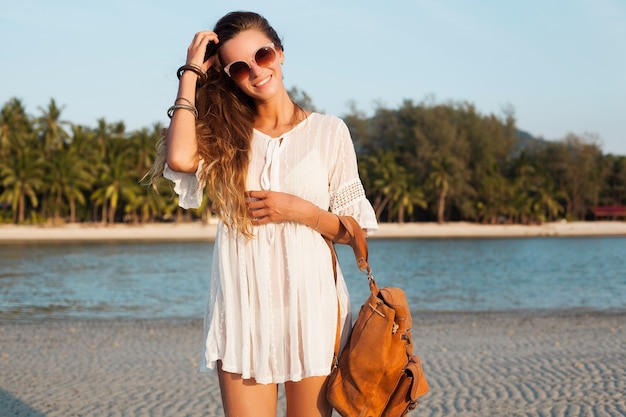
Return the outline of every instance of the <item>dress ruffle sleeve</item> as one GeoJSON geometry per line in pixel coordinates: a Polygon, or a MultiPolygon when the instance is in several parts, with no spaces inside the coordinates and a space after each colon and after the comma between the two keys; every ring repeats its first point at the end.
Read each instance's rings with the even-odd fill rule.
{"type": "Polygon", "coordinates": [[[378,230],[378,224],[375,213],[371,204],[366,197],[364,189],[359,179],[355,179],[341,186],[335,194],[331,202],[331,211],[336,214],[344,216],[350,216],[354,218],[362,228],[366,230],[367,237],[373,234],[378,230]]]}
{"type": "Polygon", "coordinates": [[[352,216],[366,232],[368,236],[374,233],[378,230],[378,225],[373,207],[366,197],[365,191],[359,176],[356,154],[352,140],[346,125],[342,122],[337,134],[338,136],[336,142],[338,148],[335,154],[337,158],[332,169],[330,181],[331,188],[330,211],[338,215],[352,216]]]}
{"type": "Polygon", "coordinates": [[[199,176],[202,168],[202,160],[200,162],[196,173],[185,173],[172,170],[167,164],[165,164],[163,176],[174,183],[174,191],[179,197],[178,205],[185,209],[191,209],[200,207],[203,197],[204,184],[200,180],[199,176]]]}

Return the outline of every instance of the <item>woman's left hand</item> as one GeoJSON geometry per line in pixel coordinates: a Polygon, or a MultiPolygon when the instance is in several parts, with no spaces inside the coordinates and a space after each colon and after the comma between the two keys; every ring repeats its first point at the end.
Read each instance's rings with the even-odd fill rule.
{"type": "Polygon", "coordinates": [[[306,225],[310,227],[334,242],[343,243],[349,243],[349,237],[336,215],[320,208],[311,202],[294,195],[280,192],[268,191],[251,191],[247,193],[249,214],[252,220],[252,224],[256,226],[291,221],[306,225]]]}
{"type": "Polygon", "coordinates": [[[251,191],[247,193],[249,212],[253,225],[262,225],[270,223],[278,223],[288,221],[304,222],[308,214],[307,210],[312,204],[294,195],[280,192],[270,191],[251,191]]]}

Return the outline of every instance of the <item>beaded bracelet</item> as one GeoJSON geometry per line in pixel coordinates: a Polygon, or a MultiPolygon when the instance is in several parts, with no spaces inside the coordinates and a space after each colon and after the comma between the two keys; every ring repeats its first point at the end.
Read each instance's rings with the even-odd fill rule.
{"type": "Polygon", "coordinates": [[[187,64],[178,68],[177,73],[177,78],[180,80],[183,73],[188,70],[194,72],[198,77],[198,83],[202,83],[206,82],[207,78],[207,76],[205,72],[198,66],[193,64],[187,64]]]}
{"type": "Polygon", "coordinates": [[[168,109],[167,114],[170,119],[171,119],[175,111],[179,109],[184,109],[189,111],[193,113],[196,119],[198,118],[198,112],[196,108],[192,106],[184,105],[173,105],[168,109]]]}

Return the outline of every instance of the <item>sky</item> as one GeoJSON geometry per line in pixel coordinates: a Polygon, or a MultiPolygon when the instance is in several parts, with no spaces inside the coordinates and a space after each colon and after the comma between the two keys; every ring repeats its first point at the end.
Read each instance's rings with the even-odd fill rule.
{"type": "Polygon", "coordinates": [[[53,98],[62,109],[61,119],[94,128],[102,117],[108,123],[124,122],[128,131],[151,127],[158,122],[167,125],[166,111],[177,94],[176,69],[184,63],[187,49],[196,31],[211,29],[220,17],[232,10],[253,10],[265,16],[283,39],[285,48],[284,81],[287,88],[295,87],[309,95],[318,110],[342,117],[356,109],[369,117],[377,107],[398,108],[406,99],[418,103],[472,103],[480,114],[501,117],[512,108],[518,128],[545,139],[560,140],[572,133],[600,146],[604,153],[626,154],[626,0],[421,0],[387,1],[353,0],[279,1],[115,0],[0,0],[0,106],[15,97],[21,100],[29,115],[38,116],[53,98]]]}

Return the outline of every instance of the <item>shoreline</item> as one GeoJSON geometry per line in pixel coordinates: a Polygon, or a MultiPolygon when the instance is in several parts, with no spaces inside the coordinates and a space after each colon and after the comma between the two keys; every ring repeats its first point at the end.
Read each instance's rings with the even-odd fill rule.
{"type": "MultiPolygon", "coordinates": [[[[413,315],[414,352],[421,358],[430,391],[410,415],[451,416],[564,416],[568,415],[617,416],[626,408],[626,367],[626,312],[611,314],[600,313],[578,314],[516,315],[496,313],[474,314],[418,314],[413,315]]],[[[148,320],[120,320],[23,323],[0,323],[0,410],[5,410],[3,416],[60,417],[71,415],[95,415],[104,416],[137,415],[223,416],[216,374],[198,372],[201,353],[202,319],[180,320],[148,320]]],[[[279,417],[284,416],[284,389],[279,387],[279,417]]]]}
{"type": "MultiPolygon", "coordinates": [[[[31,242],[85,241],[215,241],[216,224],[195,223],[157,223],[134,225],[118,224],[107,226],[96,224],[76,224],[60,226],[0,225],[0,244],[31,242]]],[[[586,222],[555,222],[538,225],[486,225],[466,222],[434,223],[381,223],[378,231],[369,238],[490,238],[549,237],[597,237],[616,236],[626,237],[626,221],[588,221],[586,222]]]]}

